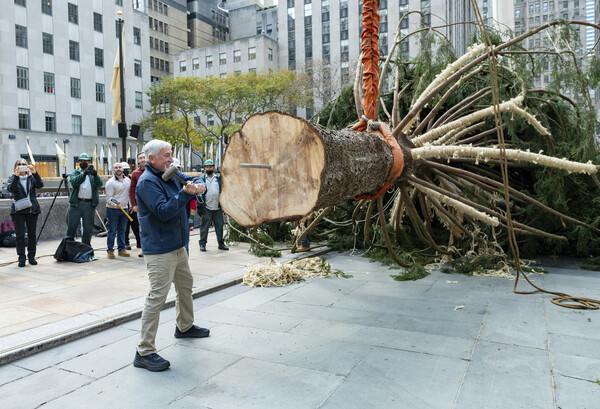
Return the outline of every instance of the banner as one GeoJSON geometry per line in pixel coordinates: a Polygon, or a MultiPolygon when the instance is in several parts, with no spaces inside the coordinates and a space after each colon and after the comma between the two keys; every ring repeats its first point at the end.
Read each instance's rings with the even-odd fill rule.
{"type": "Polygon", "coordinates": [[[112,172],[112,164],[113,166],[112,159],[112,150],[109,144],[107,151],[108,150],[107,158],[108,166],[108,171],[109,173],[112,172]]]}
{"type": "Polygon", "coordinates": [[[36,164],[36,163],[33,156],[32,151],[31,151],[28,139],[28,137],[26,141],[27,147],[27,149],[30,160],[30,163],[35,166],[36,164]]]}
{"type": "Polygon", "coordinates": [[[67,156],[58,145],[55,139],[55,147],[58,161],[61,167],[62,167],[66,168],[67,164],[67,156]]]}

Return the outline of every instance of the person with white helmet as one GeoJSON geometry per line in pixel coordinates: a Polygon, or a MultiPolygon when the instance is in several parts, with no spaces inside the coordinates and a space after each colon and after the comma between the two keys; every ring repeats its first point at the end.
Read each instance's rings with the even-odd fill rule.
{"type": "Polygon", "coordinates": [[[129,177],[130,173],[130,165],[126,162],[122,162],[123,174],[124,176],[129,177]]]}
{"type": "Polygon", "coordinates": [[[214,226],[219,250],[230,250],[225,244],[223,237],[223,229],[224,221],[219,199],[220,191],[222,186],[221,177],[214,173],[215,168],[213,160],[209,159],[204,162],[205,174],[200,178],[206,185],[206,190],[202,195],[200,205],[202,216],[199,245],[200,251],[205,252],[209,227],[212,222],[214,226]]]}

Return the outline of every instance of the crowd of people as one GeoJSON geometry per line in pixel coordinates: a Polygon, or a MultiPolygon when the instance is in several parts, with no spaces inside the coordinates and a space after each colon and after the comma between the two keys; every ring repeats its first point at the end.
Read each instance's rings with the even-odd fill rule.
{"type": "MultiPolygon", "coordinates": [[[[204,162],[205,173],[199,177],[192,177],[178,170],[169,178],[164,174],[168,168],[177,165],[169,143],[161,140],[151,140],[137,157],[138,167],[129,175],[129,164],[116,162],[112,167],[112,175],[105,185],[107,225],[107,258],[130,257],[129,228],[134,233],[137,248],[141,248],[140,257],[144,257],[150,286],[142,314],[141,340],[137,347],[133,365],[151,371],[162,371],[170,367],[170,362],[158,355],[155,343],[160,314],[172,283],[176,291],[176,325],[174,333],[175,338],[201,338],[209,336],[210,330],[195,325],[192,298],[193,280],[188,261],[189,251],[189,233],[193,229],[196,210],[201,218],[199,248],[205,252],[210,224],[214,225],[219,250],[229,250],[223,239],[223,215],[219,200],[222,183],[211,159],[204,162]]],[[[34,166],[21,159],[15,163],[14,172],[8,180],[8,189],[13,195],[11,214],[15,226],[18,266],[25,267],[26,261],[35,266],[37,219],[41,211],[35,190],[43,188],[43,182],[34,166]]],[[[66,238],[74,239],[81,227],[81,242],[90,246],[95,217],[100,200],[99,192],[103,183],[88,154],[82,153],[78,158],[78,166],[68,177],[71,188],[68,201],[66,238]]]]}

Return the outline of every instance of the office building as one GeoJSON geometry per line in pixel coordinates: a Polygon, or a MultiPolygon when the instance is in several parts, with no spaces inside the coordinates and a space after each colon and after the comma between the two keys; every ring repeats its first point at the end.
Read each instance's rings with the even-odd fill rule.
{"type": "MultiPolygon", "coordinates": [[[[78,154],[85,152],[92,155],[95,147],[98,155],[103,149],[106,157],[110,148],[113,158],[120,157],[122,150],[116,127],[111,127],[113,100],[110,89],[118,43],[116,13],[122,9],[124,24],[124,69],[126,120],[131,125],[142,117],[146,103],[145,91],[150,83],[150,73],[148,41],[141,41],[149,37],[148,18],[142,11],[134,9],[131,1],[109,0],[79,1],[31,0],[13,0],[4,5],[0,20],[4,29],[0,34],[0,99],[2,106],[0,113],[0,177],[6,177],[12,173],[15,160],[27,156],[27,139],[41,176],[56,176],[66,171],[58,166],[54,141],[65,150],[68,157],[67,172],[73,171],[78,154]]],[[[138,142],[127,141],[133,157],[138,142]]]]}

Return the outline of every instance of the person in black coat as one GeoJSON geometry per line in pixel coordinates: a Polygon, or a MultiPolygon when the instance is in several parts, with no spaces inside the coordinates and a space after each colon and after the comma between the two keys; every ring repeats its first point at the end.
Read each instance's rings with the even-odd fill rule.
{"type": "Polygon", "coordinates": [[[36,196],[35,189],[39,189],[43,187],[43,182],[33,165],[28,165],[26,160],[20,159],[15,162],[14,174],[10,176],[7,182],[9,192],[13,194],[13,202],[11,208],[11,216],[15,225],[16,243],[16,250],[19,258],[18,263],[18,267],[24,267],[26,259],[25,246],[25,227],[27,227],[28,238],[27,241],[27,258],[30,264],[35,265],[39,263],[35,260],[36,248],[36,229],[37,219],[41,211],[36,196]],[[15,202],[28,197],[32,205],[19,210],[15,210],[15,202]]]}

